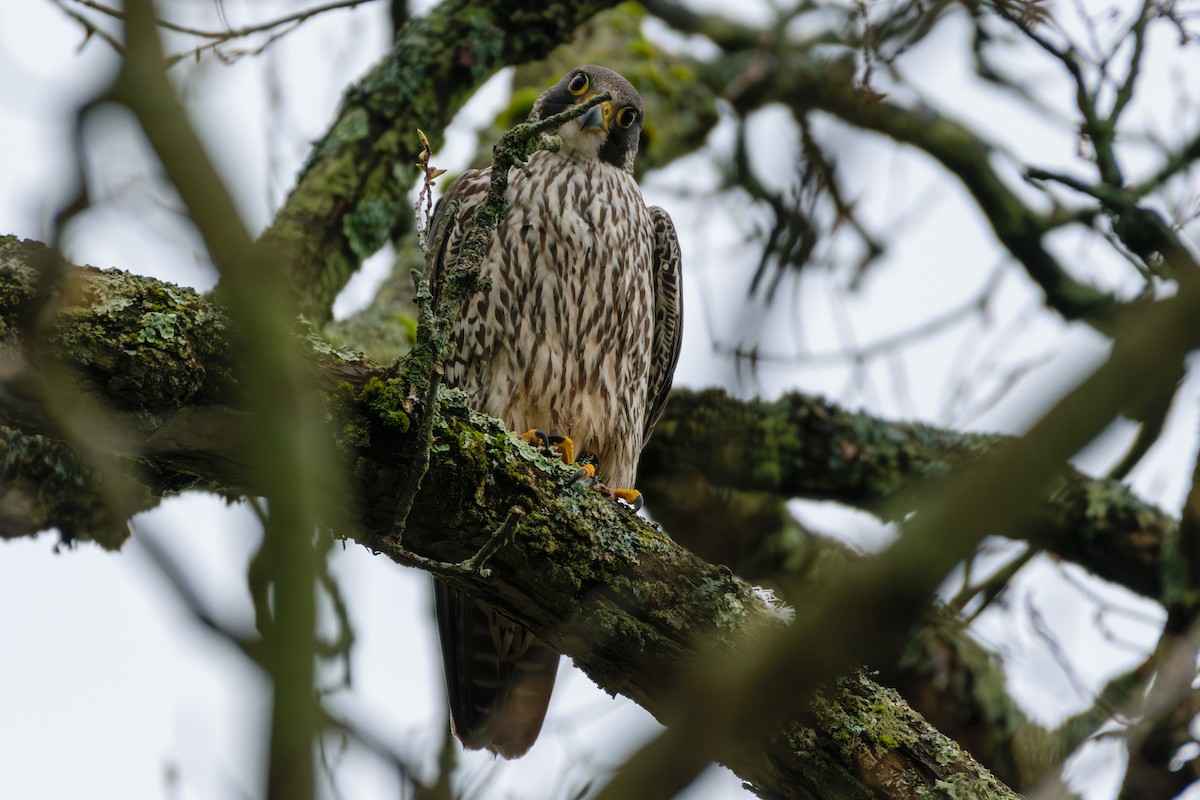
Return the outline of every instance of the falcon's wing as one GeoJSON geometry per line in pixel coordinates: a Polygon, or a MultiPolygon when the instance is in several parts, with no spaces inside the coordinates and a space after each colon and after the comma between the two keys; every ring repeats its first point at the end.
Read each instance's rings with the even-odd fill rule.
{"type": "Polygon", "coordinates": [[[682,339],[682,311],[681,256],[675,229],[669,215],[661,207],[653,206],[649,208],[652,219],[654,240],[652,269],[653,273],[654,315],[652,353],[649,377],[648,406],[643,443],[649,440],[654,426],[663,414],[679,356],[682,339]]]}
{"type": "Polygon", "coordinates": [[[436,289],[448,265],[453,262],[464,239],[471,228],[474,217],[479,205],[485,200],[490,180],[490,168],[465,171],[451,185],[435,206],[427,234],[430,247],[438,246],[438,251],[434,260],[432,273],[428,277],[431,287],[436,289]],[[442,235],[442,226],[449,226],[442,235]]]}

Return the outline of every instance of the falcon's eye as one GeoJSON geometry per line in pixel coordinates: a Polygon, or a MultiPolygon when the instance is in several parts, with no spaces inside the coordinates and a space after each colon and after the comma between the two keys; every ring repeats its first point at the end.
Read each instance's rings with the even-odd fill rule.
{"type": "Polygon", "coordinates": [[[568,86],[568,90],[573,94],[581,94],[586,91],[589,85],[589,80],[587,75],[581,72],[576,74],[571,80],[568,86]]]}
{"type": "Polygon", "coordinates": [[[625,128],[631,127],[636,120],[638,115],[636,109],[631,106],[626,106],[617,113],[616,120],[620,127],[625,128]]]}

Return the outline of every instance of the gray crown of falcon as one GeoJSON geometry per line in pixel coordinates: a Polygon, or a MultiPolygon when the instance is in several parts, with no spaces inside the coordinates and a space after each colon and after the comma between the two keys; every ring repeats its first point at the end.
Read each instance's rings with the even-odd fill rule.
{"type": "MultiPolygon", "coordinates": [[[[674,226],[664,210],[646,205],[632,174],[645,114],[642,98],[626,79],[605,67],[585,65],[573,69],[538,98],[529,118],[541,120],[607,91],[612,97],[557,130],[563,145],[557,152],[539,151],[511,171],[505,214],[492,238],[481,268],[492,288],[469,299],[453,332],[457,349],[445,365],[445,382],[466,392],[474,406],[541,445],[555,447],[568,464],[583,453],[581,474],[595,475],[603,492],[640,507],[640,496],[633,488],[639,455],[664,407],[681,345],[680,253],[674,226]]],[[[467,749],[487,749],[508,759],[522,756],[538,737],[552,691],[560,655],[522,626],[460,590],[435,582],[435,611],[441,642],[453,731],[467,749]]],[[[453,183],[435,211],[431,226],[433,242],[446,226],[434,273],[453,263],[489,186],[490,169],[467,171],[453,183]]]]}

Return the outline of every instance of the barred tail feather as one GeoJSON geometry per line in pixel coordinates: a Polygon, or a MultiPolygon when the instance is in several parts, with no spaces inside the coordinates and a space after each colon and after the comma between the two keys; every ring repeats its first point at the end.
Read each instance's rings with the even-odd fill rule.
{"type": "Polygon", "coordinates": [[[498,614],[490,605],[435,580],[435,611],[441,643],[453,732],[467,749],[486,749],[510,760],[524,755],[539,735],[551,695],[560,655],[522,626],[498,614]]]}

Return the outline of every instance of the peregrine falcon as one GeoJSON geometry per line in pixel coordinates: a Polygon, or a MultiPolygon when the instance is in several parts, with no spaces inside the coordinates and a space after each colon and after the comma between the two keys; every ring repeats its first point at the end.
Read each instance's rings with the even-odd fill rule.
{"type": "MultiPolygon", "coordinates": [[[[492,288],[469,299],[454,330],[456,350],[445,365],[445,382],[466,392],[477,409],[500,419],[513,431],[552,431],[595,457],[596,477],[623,499],[640,500],[633,486],[639,454],[664,408],[680,349],[681,317],[680,253],[673,224],[664,210],[646,205],[632,174],[645,115],[642,97],[624,77],[601,66],[585,65],[573,69],[537,99],[529,118],[548,118],[607,90],[612,97],[557,130],[563,144],[557,152],[539,151],[510,172],[506,212],[492,238],[481,268],[492,288]]],[[[453,729],[466,748],[487,749],[508,759],[524,755],[539,734],[553,686],[559,655],[517,623],[461,591],[435,581],[435,602],[453,729]]],[[[435,211],[431,228],[435,242],[443,225],[447,226],[433,269],[442,271],[453,262],[489,187],[490,169],[467,172],[452,184],[435,211]]]]}

